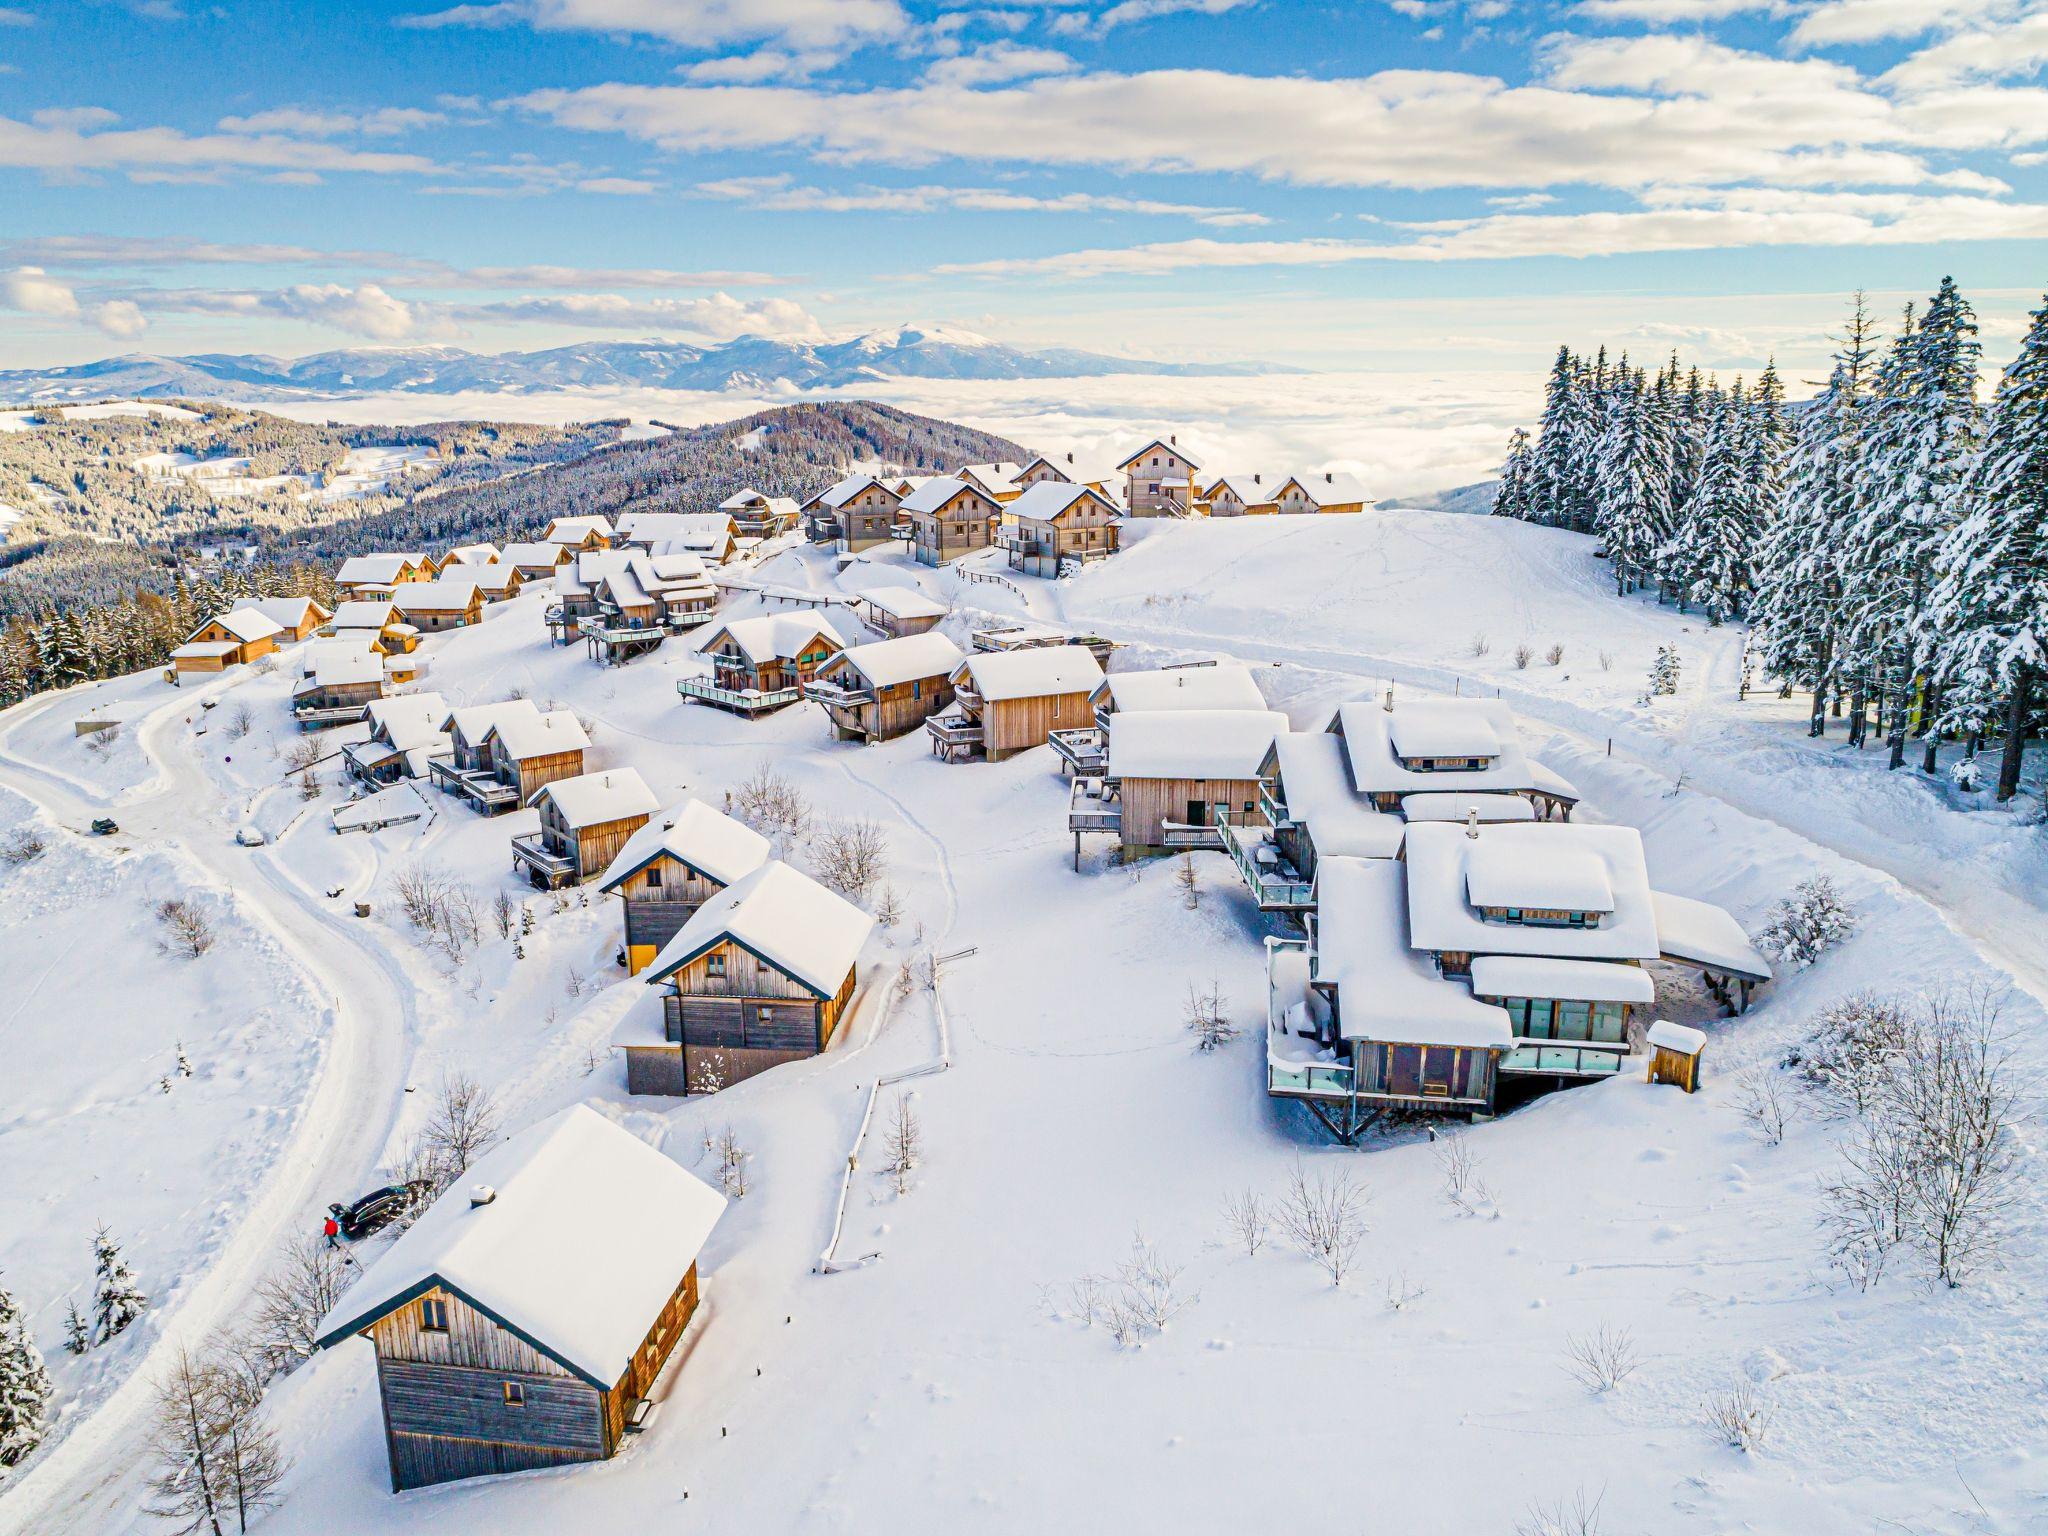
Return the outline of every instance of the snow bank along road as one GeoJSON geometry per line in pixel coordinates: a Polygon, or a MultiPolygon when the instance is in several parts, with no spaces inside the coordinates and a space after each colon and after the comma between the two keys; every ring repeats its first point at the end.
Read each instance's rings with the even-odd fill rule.
{"type": "Polygon", "coordinates": [[[291,1236],[307,1230],[328,1199],[353,1194],[379,1164],[402,1093],[410,1041],[416,1037],[414,992],[401,969],[278,867],[267,851],[238,848],[223,814],[223,795],[191,754],[162,748],[163,737],[203,701],[242,681],[234,677],[185,694],[148,717],[138,736],[158,776],[131,798],[110,802],[7,751],[12,731],[67,696],[45,695],[0,713],[0,785],[21,795],[58,825],[81,833],[95,816],[117,811],[124,837],[173,849],[228,889],[304,971],[315,994],[331,999],[324,1061],[297,1125],[235,1234],[224,1243],[205,1274],[174,1277],[175,1292],[153,1319],[159,1335],[129,1377],[96,1404],[0,1498],[0,1533],[103,1530],[122,1525],[141,1496],[144,1459],[139,1446],[150,1408],[150,1382],[179,1341],[198,1341],[236,1311],[291,1236]]]}

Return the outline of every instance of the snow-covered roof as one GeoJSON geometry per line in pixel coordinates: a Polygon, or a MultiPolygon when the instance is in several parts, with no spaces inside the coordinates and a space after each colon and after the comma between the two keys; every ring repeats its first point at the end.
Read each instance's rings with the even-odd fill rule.
{"type": "Polygon", "coordinates": [[[375,700],[368,705],[366,716],[374,734],[389,743],[393,749],[404,752],[422,748],[448,748],[449,739],[442,725],[448,715],[446,703],[438,692],[424,692],[375,700]]]}
{"type": "Polygon", "coordinates": [[[280,622],[252,606],[236,608],[216,616],[208,622],[216,622],[244,644],[272,637],[280,633],[284,627],[280,622]]]}
{"type": "Polygon", "coordinates": [[[1510,793],[1424,792],[1404,795],[1400,803],[1402,815],[1410,822],[1433,821],[1464,822],[1475,813],[1480,823],[1532,822],[1536,819],[1535,807],[1527,797],[1510,793]]]}
{"type": "Polygon", "coordinates": [[[521,579],[517,565],[494,560],[486,563],[465,565],[461,567],[465,574],[474,579],[480,589],[486,592],[503,591],[521,579]]]}
{"type": "Polygon", "coordinates": [[[749,661],[757,665],[776,659],[790,660],[802,654],[821,636],[833,652],[844,648],[848,635],[832,622],[829,610],[812,610],[799,613],[772,613],[721,622],[699,643],[698,650],[707,652],[716,648],[715,642],[722,636],[732,639],[749,661]]]}
{"type": "Polygon", "coordinates": [[[335,807],[330,816],[331,824],[337,833],[368,827],[378,827],[415,821],[431,813],[431,809],[411,782],[401,781],[395,785],[335,807]]]}
{"type": "Polygon", "coordinates": [[[750,486],[732,494],[719,504],[719,510],[730,511],[741,511],[769,504],[770,498],[750,486]]]}
{"type": "Polygon", "coordinates": [[[646,978],[651,982],[663,980],[718,943],[729,938],[825,997],[835,996],[873,929],[874,919],[815,880],[779,860],[771,860],[712,897],[663,948],[646,978]]]}
{"type": "Polygon", "coordinates": [[[1768,981],[1773,973],[1767,960],[1759,953],[1734,917],[1718,905],[1654,890],[1650,893],[1654,912],[1659,950],[1664,957],[1691,963],[1722,974],[1757,981],[1768,981]]]}
{"type": "Polygon", "coordinates": [[[1541,788],[1573,801],[1578,797],[1569,784],[1553,775],[1539,784],[1539,772],[1520,746],[1511,711],[1499,701],[1464,699],[1398,700],[1391,712],[1375,699],[1341,704],[1337,717],[1356,789],[1366,794],[1430,792],[1518,792],[1541,788]],[[1403,767],[1401,755],[1485,756],[1460,752],[1400,754],[1394,745],[1397,723],[1408,711],[1420,711],[1424,719],[1413,728],[1399,726],[1404,739],[1420,742],[1485,741],[1488,730],[1497,749],[1486,766],[1471,770],[1423,770],[1403,767]]]}
{"type": "Polygon", "coordinates": [[[628,512],[620,515],[616,523],[618,539],[652,546],[673,545],[687,549],[721,545],[733,536],[733,519],[729,513],[628,512]]]}
{"type": "Polygon", "coordinates": [[[240,650],[243,642],[231,640],[229,641],[187,642],[173,649],[170,654],[173,659],[214,659],[226,657],[240,650]]]}
{"type": "Polygon", "coordinates": [[[568,546],[544,541],[529,541],[506,544],[499,557],[502,563],[523,567],[537,566],[552,569],[564,562],[562,558],[568,546]]]}
{"type": "Polygon", "coordinates": [[[1463,983],[1442,977],[1428,957],[1410,946],[1403,891],[1408,867],[1397,860],[1338,858],[1318,859],[1315,937],[1315,980],[1336,988],[1339,1031],[1344,1039],[1504,1050],[1513,1044],[1512,1028],[1505,1009],[1478,1001],[1463,983]]]}
{"type": "Polygon", "coordinates": [[[549,782],[536,791],[529,803],[536,806],[545,798],[552,804],[571,830],[652,814],[659,806],[654,795],[636,770],[628,766],[595,771],[549,782]]]}
{"type": "Polygon", "coordinates": [[[934,630],[907,636],[859,644],[846,648],[830,666],[842,662],[855,668],[873,687],[884,688],[926,678],[950,675],[961,662],[962,652],[952,639],[934,630]]]}
{"type": "Polygon", "coordinates": [[[1097,492],[1086,486],[1057,481],[1038,481],[1027,488],[1004,509],[1019,520],[1051,523],[1078,503],[1093,501],[1114,512],[1115,507],[1097,492]]]}
{"type": "Polygon", "coordinates": [[[344,686],[382,680],[385,674],[383,657],[374,650],[327,642],[306,659],[304,675],[319,687],[344,686]]]}
{"type": "Polygon", "coordinates": [[[1238,662],[1220,662],[1213,665],[1109,673],[1102,686],[1117,712],[1140,711],[1234,709],[1265,710],[1266,702],[1248,668],[1238,662]]]}
{"type": "Polygon", "coordinates": [[[1465,862],[1466,896],[1475,907],[1528,908],[1606,914],[1614,911],[1615,896],[1605,860],[1594,849],[1571,846],[1557,839],[1470,839],[1465,862]]]}
{"type": "Polygon", "coordinates": [[[1654,980],[1639,966],[1612,962],[1566,959],[1544,956],[1479,956],[1471,962],[1471,990],[1475,996],[1625,1003],[1649,1006],[1655,1000],[1654,980]]]}
{"type": "Polygon", "coordinates": [[[477,579],[466,567],[454,567],[461,574],[443,576],[431,581],[400,584],[394,591],[393,604],[402,613],[431,612],[460,612],[470,607],[478,600],[480,589],[477,579]]]}
{"type": "Polygon", "coordinates": [[[584,728],[572,710],[558,709],[544,713],[514,712],[498,718],[487,731],[515,762],[551,754],[589,749],[590,741],[584,728]]]}
{"type": "Polygon", "coordinates": [[[773,850],[767,839],[737,820],[693,797],[667,809],[634,832],[617,854],[600,882],[600,890],[608,891],[665,854],[720,883],[727,886],[765,865],[773,850]]]}
{"type": "Polygon", "coordinates": [[[1287,717],[1271,710],[1206,710],[1122,712],[1110,716],[1107,772],[1113,778],[1253,780],[1258,777],[1259,769],[1278,734],[1288,729],[1287,717]]]}
{"type": "Polygon", "coordinates": [[[1364,502],[1369,498],[1364,482],[1346,471],[1293,476],[1287,483],[1298,486],[1312,503],[1319,506],[1342,505],[1364,502]]]}
{"type": "Polygon", "coordinates": [[[453,564],[483,565],[499,561],[500,551],[495,544],[488,542],[473,542],[452,547],[448,552],[444,565],[453,564]]]}
{"type": "Polygon", "coordinates": [[[1383,813],[1352,791],[1339,742],[1325,732],[1283,732],[1273,740],[1274,756],[1282,782],[1288,817],[1306,827],[1318,861],[1331,856],[1390,858],[1399,854],[1406,828],[1400,817],[1383,813]]]}
{"type": "Polygon", "coordinates": [[[1387,717],[1387,734],[1397,754],[1404,758],[1497,757],[1501,752],[1502,736],[1489,712],[1463,707],[1458,700],[1428,700],[1397,704],[1387,717]]]}
{"type": "Polygon", "coordinates": [[[698,1257],[725,1205],[724,1197],[664,1155],[584,1104],[550,1115],[487,1152],[375,1262],[320,1325],[320,1344],[328,1348],[360,1332],[432,1284],[447,1288],[594,1385],[607,1390],[623,1376],[649,1329],[698,1257]],[[492,1189],[488,1203],[473,1204],[472,1190],[492,1189]]]}
{"type": "Polygon", "coordinates": [[[355,629],[381,630],[390,623],[395,612],[395,605],[387,599],[350,599],[337,604],[330,623],[337,631],[355,629]]]}
{"type": "Polygon", "coordinates": [[[1709,1039],[1704,1031],[1671,1021],[1659,1020],[1651,1025],[1644,1036],[1646,1043],[1653,1047],[1672,1050],[1688,1056],[1697,1056],[1705,1047],[1709,1039]]]}
{"type": "Polygon", "coordinates": [[[1583,824],[1489,825],[1470,830],[1454,823],[1408,823],[1406,834],[1410,927],[1415,945],[1425,950],[1489,954],[1544,955],[1584,959],[1642,960],[1656,958],[1659,951],[1640,834],[1631,827],[1583,824]],[[1613,911],[1594,927],[1537,926],[1485,921],[1467,898],[1467,864],[1475,851],[1491,847],[1497,854],[1481,856],[1482,867],[1498,871],[1500,850],[1541,869],[1558,862],[1589,854],[1599,862],[1613,911]]]}
{"type": "Polygon", "coordinates": [[[1189,454],[1175,445],[1158,439],[1153,439],[1138,450],[1114,466],[1119,471],[1126,470],[1155,448],[1178,457],[1183,463],[1198,469],[1200,465],[1189,454]]]}
{"type": "Polygon", "coordinates": [[[1249,473],[1227,473],[1216,477],[1201,487],[1203,497],[1214,498],[1219,490],[1227,492],[1234,500],[1246,505],[1258,505],[1272,502],[1276,496],[1280,482],[1266,483],[1262,477],[1249,473]]]}
{"type": "Polygon", "coordinates": [[[859,593],[857,599],[899,620],[942,617],[949,611],[945,605],[912,588],[906,587],[881,587],[859,593]]]}
{"type": "Polygon", "coordinates": [[[905,513],[928,513],[937,511],[962,492],[974,489],[966,481],[954,476],[940,476],[916,487],[900,502],[900,510],[905,513]]]}
{"type": "Polygon", "coordinates": [[[556,544],[581,543],[591,532],[610,539],[613,531],[610,520],[602,515],[578,515],[552,518],[545,529],[541,542],[556,544]]]}
{"type": "Polygon", "coordinates": [[[540,712],[532,700],[520,698],[451,709],[442,721],[441,728],[459,734],[470,743],[480,743],[491,730],[503,722],[520,719],[537,720],[540,712]]]}
{"type": "Polygon", "coordinates": [[[871,485],[894,496],[894,490],[871,474],[859,473],[845,476],[804,503],[805,511],[815,505],[837,510],[871,485]]]}
{"type": "Polygon", "coordinates": [[[244,603],[240,607],[261,613],[283,629],[297,629],[313,616],[326,614],[326,610],[308,596],[284,596],[264,598],[244,603]]]}
{"type": "Polygon", "coordinates": [[[350,557],[344,560],[337,573],[336,582],[346,585],[353,584],[388,585],[397,582],[408,568],[416,569],[421,565],[423,557],[416,553],[381,553],[350,557]]]}
{"type": "Polygon", "coordinates": [[[1094,655],[1084,647],[1065,645],[1036,647],[1004,652],[977,652],[964,658],[955,673],[955,680],[970,679],[975,692],[992,701],[1082,693],[1089,694],[1103,681],[1102,670],[1094,655]]]}

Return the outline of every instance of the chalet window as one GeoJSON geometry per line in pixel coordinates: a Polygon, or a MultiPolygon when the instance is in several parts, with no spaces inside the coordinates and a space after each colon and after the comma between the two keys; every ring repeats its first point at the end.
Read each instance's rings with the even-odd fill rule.
{"type": "Polygon", "coordinates": [[[431,1297],[422,1300],[420,1304],[420,1327],[423,1332],[445,1333],[449,1331],[448,1307],[445,1300],[431,1297]]]}
{"type": "Polygon", "coordinates": [[[921,681],[913,681],[911,685],[911,696],[914,700],[921,699],[921,681]]]}
{"type": "Polygon", "coordinates": [[[714,952],[706,957],[706,977],[723,978],[726,974],[726,958],[723,952],[714,952]]]}
{"type": "Polygon", "coordinates": [[[1556,1005],[1557,1028],[1556,1037],[1560,1039],[1585,1040],[1590,1039],[1590,1005],[1582,1001],[1559,1001],[1556,1005]]]}
{"type": "Polygon", "coordinates": [[[655,889],[661,888],[663,884],[663,870],[657,865],[649,868],[646,872],[646,882],[649,887],[655,889]]]}
{"type": "Polygon", "coordinates": [[[503,1397],[505,1405],[511,1407],[524,1407],[526,1399],[524,1383],[508,1380],[503,1383],[503,1397]]]}

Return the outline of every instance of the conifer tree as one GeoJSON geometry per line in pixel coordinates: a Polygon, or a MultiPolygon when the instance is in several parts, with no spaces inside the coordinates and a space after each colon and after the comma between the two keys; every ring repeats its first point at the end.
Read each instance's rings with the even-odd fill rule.
{"type": "Polygon", "coordinates": [[[1533,516],[1535,485],[1534,461],[1528,432],[1518,426],[1513,432],[1493,501],[1492,514],[1527,520],[1533,516]]]}
{"type": "Polygon", "coordinates": [[[1717,625],[1742,613],[1751,585],[1752,498],[1746,475],[1749,453],[1740,391],[1726,397],[1708,428],[1700,470],[1676,570],[1684,585],[1686,599],[1704,610],[1711,624],[1717,625]]]}
{"type": "Polygon", "coordinates": [[[147,1307],[148,1300],[106,1227],[102,1225],[96,1232],[94,1242],[96,1264],[93,1342],[103,1343],[117,1336],[138,1318],[147,1307]]]}
{"type": "Polygon", "coordinates": [[[1632,590],[1649,575],[1665,520],[1668,497],[1665,463],[1651,421],[1651,409],[1639,378],[1615,390],[1601,444],[1595,478],[1595,507],[1597,526],[1614,571],[1618,596],[1632,590]]]}
{"type": "Polygon", "coordinates": [[[53,1389],[45,1360],[29,1332],[25,1315],[12,1293],[0,1287],[0,1467],[16,1466],[32,1452],[41,1440],[43,1416],[53,1389]]]}

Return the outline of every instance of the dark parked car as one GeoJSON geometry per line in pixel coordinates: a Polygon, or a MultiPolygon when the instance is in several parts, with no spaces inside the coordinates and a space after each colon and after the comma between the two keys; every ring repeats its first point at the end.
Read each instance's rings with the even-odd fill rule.
{"type": "Polygon", "coordinates": [[[110,818],[98,818],[92,821],[90,829],[93,834],[103,836],[115,834],[119,831],[117,823],[110,818]]]}
{"type": "Polygon", "coordinates": [[[415,1181],[408,1183],[389,1185],[366,1194],[350,1205],[333,1204],[328,1208],[341,1230],[341,1235],[350,1240],[359,1239],[385,1226],[409,1206],[425,1203],[432,1195],[431,1185],[425,1181],[415,1181]]]}

